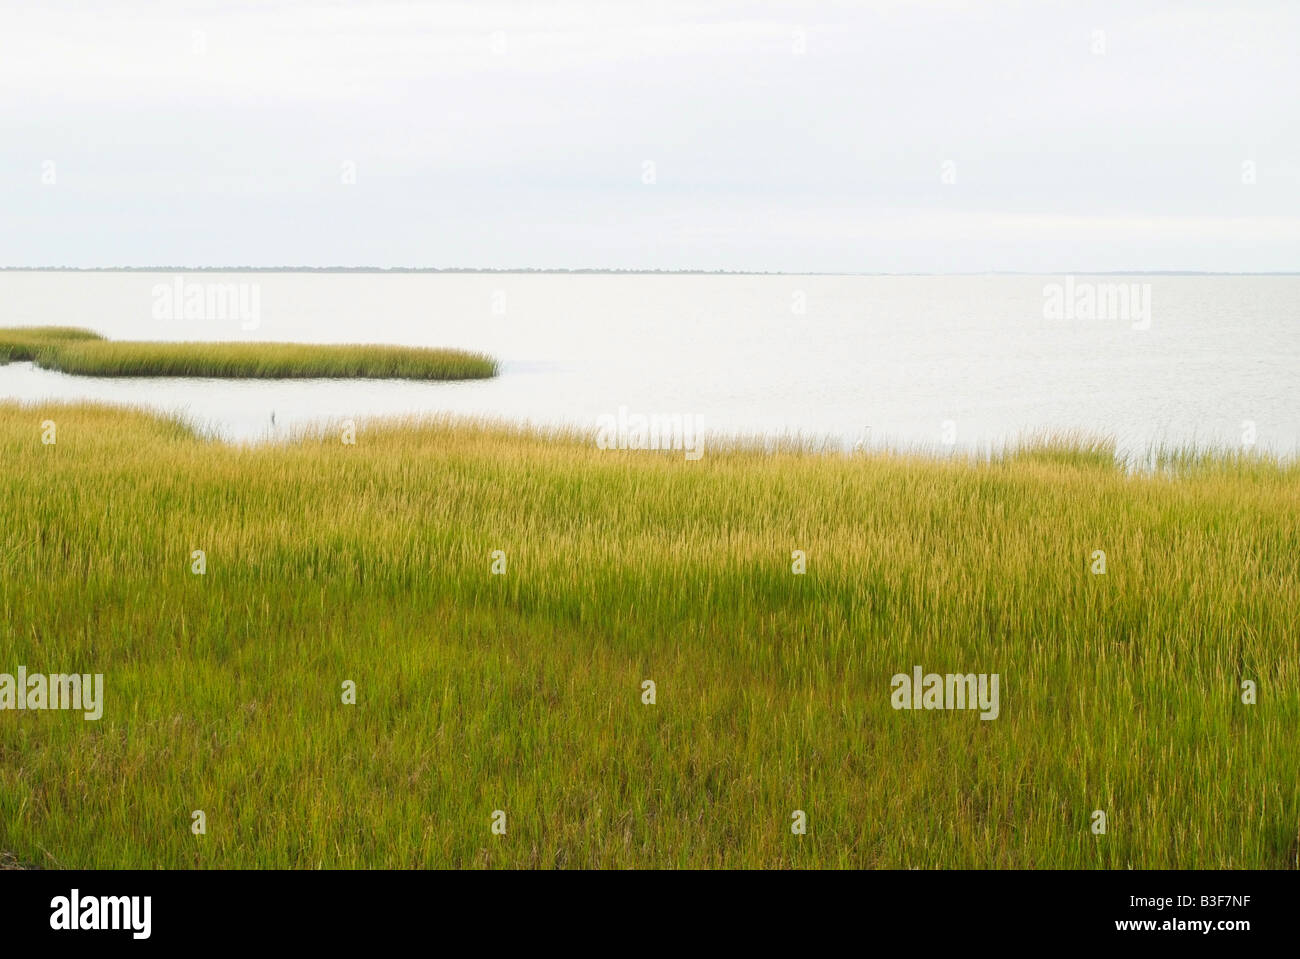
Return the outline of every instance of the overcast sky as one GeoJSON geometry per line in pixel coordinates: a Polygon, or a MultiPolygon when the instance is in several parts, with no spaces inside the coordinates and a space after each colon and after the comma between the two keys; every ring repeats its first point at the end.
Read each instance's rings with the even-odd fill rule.
{"type": "Polygon", "coordinates": [[[829,3],[570,0],[566,2],[73,2],[0,2],[0,265],[252,265],[702,269],[852,272],[1140,270],[1300,270],[1300,2],[1019,2],[1008,0],[829,3]]]}

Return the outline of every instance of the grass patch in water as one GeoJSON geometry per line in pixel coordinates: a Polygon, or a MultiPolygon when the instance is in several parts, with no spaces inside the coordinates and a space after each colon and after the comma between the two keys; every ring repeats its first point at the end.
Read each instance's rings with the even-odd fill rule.
{"type": "Polygon", "coordinates": [[[498,372],[497,362],[487,355],[457,350],[406,346],[311,344],[264,342],[139,342],[107,340],[90,331],[67,327],[0,328],[0,362],[29,361],[40,367],[71,374],[106,377],[332,378],[376,378],[444,380],[487,378],[498,372]]]}

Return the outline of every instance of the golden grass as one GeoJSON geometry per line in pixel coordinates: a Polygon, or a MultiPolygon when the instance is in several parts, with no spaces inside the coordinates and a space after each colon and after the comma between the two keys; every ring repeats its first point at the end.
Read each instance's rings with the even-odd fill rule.
{"type": "Polygon", "coordinates": [[[484,378],[496,375],[497,362],[486,355],[456,350],[404,346],[312,344],[261,342],[111,342],[87,330],[64,327],[0,328],[0,362],[30,361],[39,366],[71,374],[92,376],[262,378],[388,378],[445,380],[484,378]]]}
{"type": "Polygon", "coordinates": [[[0,846],[25,863],[72,866],[1296,867],[1300,704],[1300,473],[1294,463],[1209,461],[1142,476],[1099,463],[1094,450],[1030,449],[982,461],[712,449],[694,463],[675,453],[598,451],[585,435],[439,420],[363,426],[351,447],[327,429],[283,445],[235,447],[197,438],[176,420],[98,406],[0,406],[6,493],[0,506],[0,671],[103,672],[107,705],[98,723],[69,712],[0,712],[0,846]],[[999,672],[1002,715],[986,723],[970,712],[892,710],[889,678],[918,664],[930,672],[999,672]],[[807,811],[808,835],[790,834],[793,810],[807,811]],[[208,834],[191,834],[191,811],[206,811],[208,834]],[[1242,681],[1258,683],[1258,704],[1241,704],[1242,681]],[[1106,575],[1088,571],[1095,549],[1107,551],[1106,575]],[[507,812],[507,835],[491,834],[492,811],[507,812]],[[807,551],[807,573],[791,574],[793,549],[807,551]],[[357,682],[357,705],[340,702],[343,681],[357,682]],[[1089,830],[1096,809],[1109,816],[1105,837],[1089,830]],[[206,574],[191,573],[192,550],[206,550],[206,574]],[[642,705],[642,681],[657,683],[657,704],[642,705]],[[493,550],[505,551],[506,574],[491,574],[493,550]],[[41,444],[45,420],[55,421],[57,443],[41,444]]]}

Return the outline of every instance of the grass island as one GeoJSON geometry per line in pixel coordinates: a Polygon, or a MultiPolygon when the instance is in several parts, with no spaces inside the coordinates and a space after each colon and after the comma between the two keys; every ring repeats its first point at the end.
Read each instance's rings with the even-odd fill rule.
{"type": "Polygon", "coordinates": [[[443,348],[358,344],[312,344],[269,342],[191,342],[111,341],[90,330],[75,327],[45,326],[0,328],[0,363],[29,361],[42,368],[84,376],[121,377],[300,378],[354,378],[444,380],[491,378],[498,372],[497,360],[482,354],[443,348]]]}

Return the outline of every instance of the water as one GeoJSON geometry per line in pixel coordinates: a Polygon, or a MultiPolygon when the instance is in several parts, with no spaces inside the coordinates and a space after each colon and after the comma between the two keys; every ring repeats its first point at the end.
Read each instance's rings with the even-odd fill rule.
{"type": "Polygon", "coordinates": [[[174,283],[176,273],[0,273],[0,325],[83,325],[115,339],[375,342],[458,347],[488,352],[504,362],[495,380],[459,383],[380,381],[248,381],[77,378],[18,364],[0,366],[0,398],[27,400],[94,399],[176,411],[232,440],[258,439],[312,421],[445,411],[587,427],[625,407],[630,413],[691,415],[704,431],[756,434],[800,433],[852,444],[982,448],[1013,440],[1027,431],[1077,429],[1114,436],[1124,452],[1141,452],[1151,443],[1240,446],[1252,424],[1258,449],[1290,455],[1300,449],[1300,276],[1162,276],[1076,277],[1073,283],[1145,284],[1150,298],[1149,329],[1139,315],[1062,319],[1045,318],[1046,287],[1064,277],[868,277],[477,274],[185,274],[186,283],[254,283],[259,306],[256,329],[243,329],[239,318],[158,319],[159,286],[174,283]]]}

